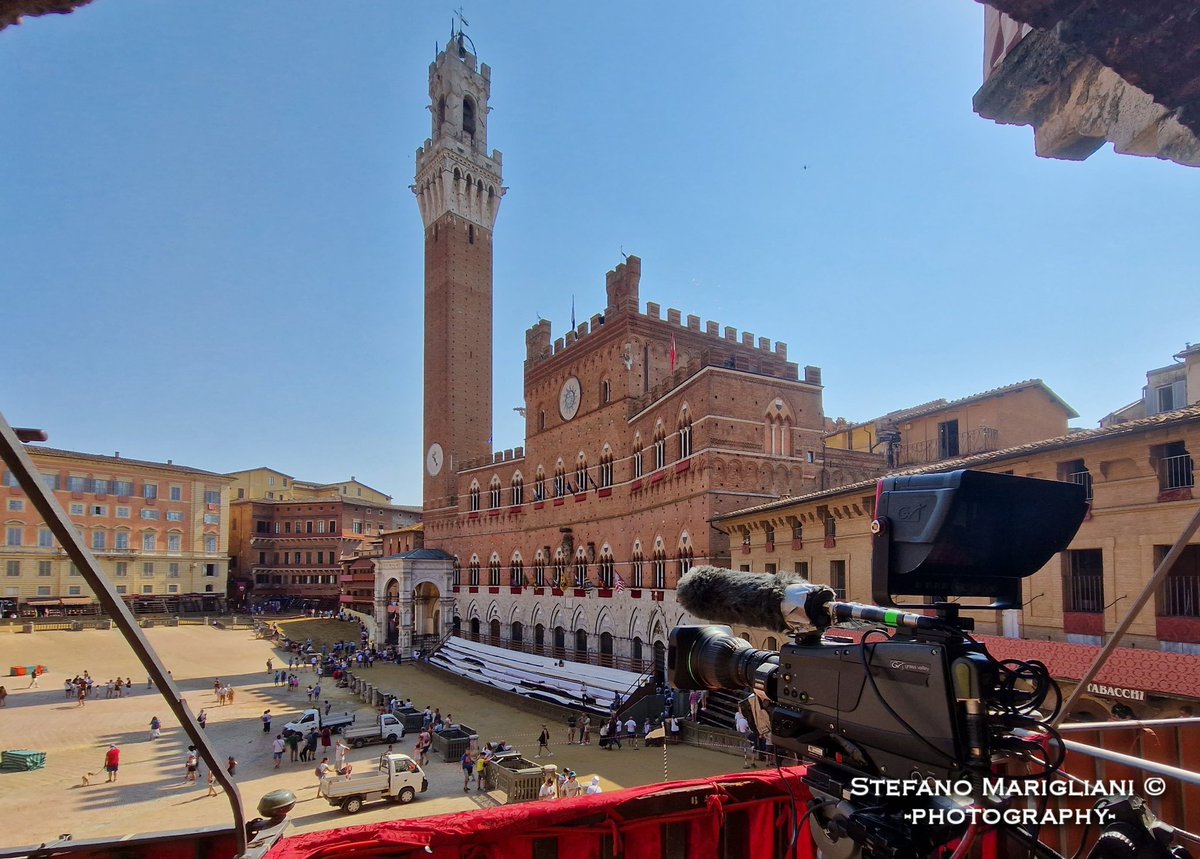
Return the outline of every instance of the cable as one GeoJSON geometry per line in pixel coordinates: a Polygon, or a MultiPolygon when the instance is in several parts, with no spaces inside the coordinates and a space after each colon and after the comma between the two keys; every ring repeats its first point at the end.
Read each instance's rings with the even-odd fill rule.
{"type": "Polygon", "coordinates": [[[873,632],[885,635],[885,640],[892,640],[880,630],[869,630],[863,636],[861,642],[861,650],[862,662],[866,676],[879,702],[897,722],[913,737],[956,766],[959,762],[957,758],[936,746],[909,724],[886,700],[882,694],[873,675],[868,654],[868,647],[872,648],[872,655],[874,650],[868,639],[873,632]]]}

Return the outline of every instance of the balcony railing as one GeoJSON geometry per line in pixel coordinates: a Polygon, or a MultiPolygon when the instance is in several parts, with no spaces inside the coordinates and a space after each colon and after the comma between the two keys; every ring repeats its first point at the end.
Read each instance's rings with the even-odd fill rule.
{"type": "Polygon", "coordinates": [[[1185,617],[1200,618],[1200,576],[1168,576],[1159,588],[1156,614],[1161,617],[1185,617]]]}
{"type": "Polygon", "coordinates": [[[1086,500],[1089,501],[1093,500],[1093,484],[1092,477],[1089,471],[1085,470],[1083,471],[1069,473],[1066,478],[1068,482],[1071,482],[1084,487],[1086,492],[1086,500]]]}
{"type": "Polygon", "coordinates": [[[1159,474],[1160,488],[1165,491],[1175,489],[1194,487],[1194,466],[1192,457],[1187,454],[1167,457],[1159,461],[1159,474]]]}
{"type": "Polygon", "coordinates": [[[1102,576],[1080,575],[1068,575],[1063,578],[1064,606],[1065,611],[1084,613],[1101,613],[1104,608],[1103,581],[1102,576]]]}
{"type": "Polygon", "coordinates": [[[940,439],[931,439],[901,445],[898,450],[897,465],[911,465],[937,462],[942,459],[974,455],[999,449],[999,430],[995,428],[982,427],[957,435],[957,451],[947,450],[940,439]]]}

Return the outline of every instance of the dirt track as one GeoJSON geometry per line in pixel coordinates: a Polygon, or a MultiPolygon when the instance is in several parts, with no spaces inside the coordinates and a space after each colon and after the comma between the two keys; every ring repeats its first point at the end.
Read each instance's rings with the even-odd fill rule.
{"type": "MultiPolygon", "coordinates": [[[[69,832],[77,839],[230,823],[226,797],[207,798],[203,772],[197,785],[183,783],[185,736],[155,691],[146,689],[146,676],[117,631],[88,630],[80,632],[0,633],[0,669],[37,662],[50,667],[37,689],[26,689],[27,678],[2,677],[10,693],[7,707],[0,711],[0,735],[4,748],[47,751],[47,767],[34,772],[0,772],[0,819],[6,821],[0,841],[4,847],[36,844],[69,832]],[[86,670],[101,684],[99,693],[82,708],[63,695],[63,679],[86,670]],[[119,782],[107,785],[101,762],[110,742],[122,749],[119,782]],[[102,684],[116,674],[133,678],[132,697],[105,700],[102,684]],[[155,714],[163,721],[162,737],[151,741],[147,724],[155,714]],[[86,772],[97,772],[87,787],[80,782],[86,772]]],[[[280,771],[272,769],[269,735],[262,732],[259,718],[265,708],[281,718],[307,705],[304,689],[315,679],[309,671],[301,674],[301,691],[294,696],[272,685],[264,666],[269,656],[279,665],[281,654],[246,631],[184,626],[145,630],[194,711],[209,710],[208,732],[220,753],[238,759],[237,781],[249,818],[262,794],[281,787],[293,790],[301,800],[292,816],[297,833],[395,818],[467,810],[496,803],[489,794],[463,794],[460,767],[430,758],[430,791],[410,806],[370,805],[352,819],[316,798],[312,764],[284,762],[280,771]],[[233,706],[219,707],[212,689],[216,677],[233,684],[237,692],[233,706]]],[[[490,699],[485,689],[418,669],[378,664],[371,670],[377,686],[411,698],[419,708],[428,703],[478,731],[482,741],[501,738],[532,755],[542,719],[490,699]]],[[[551,724],[555,755],[544,762],[575,769],[584,783],[598,773],[606,790],[663,780],[663,749],[603,751],[596,747],[566,746],[566,726],[551,724]]],[[[668,748],[666,762],[669,778],[690,778],[740,769],[741,757],[684,746],[668,748]]],[[[359,721],[374,715],[357,700],[323,682],[323,691],[336,711],[357,712],[359,721]]],[[[338,633],[336,622],[303,621],[290,626],[289,635],[311,628],[315,640],[338,633]]],[[[371,767],[382,746],[352,751],[348,757],[359,772],[371,767]]],[[[398,751],[411,751],[411,736],[397,746],[398,751]]],[[[357,626],[346,624],[344,638],[353,638],[357,626]]]]}

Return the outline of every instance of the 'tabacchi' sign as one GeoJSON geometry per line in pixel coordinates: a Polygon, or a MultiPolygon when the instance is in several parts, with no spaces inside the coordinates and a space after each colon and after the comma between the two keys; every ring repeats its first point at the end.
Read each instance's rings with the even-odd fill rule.
{"type": "Polygon", "coordinates": [[[1144,701],[1146,695],[1145,691],[1135,689],[1111,686],[1094,683],[1089,683],[1086,690],[1090,693],[1112,697],[1138,701],[1144,701]]]}

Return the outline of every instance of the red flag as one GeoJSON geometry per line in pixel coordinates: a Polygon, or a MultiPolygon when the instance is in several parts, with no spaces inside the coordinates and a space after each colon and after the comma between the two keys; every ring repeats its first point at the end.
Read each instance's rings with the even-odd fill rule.
{"type": "Polygon", "coordinates": [[[677,361],[677,354],[675,337],[673,334],[670,353],[670,371],[673,372],[677,361]]]}

